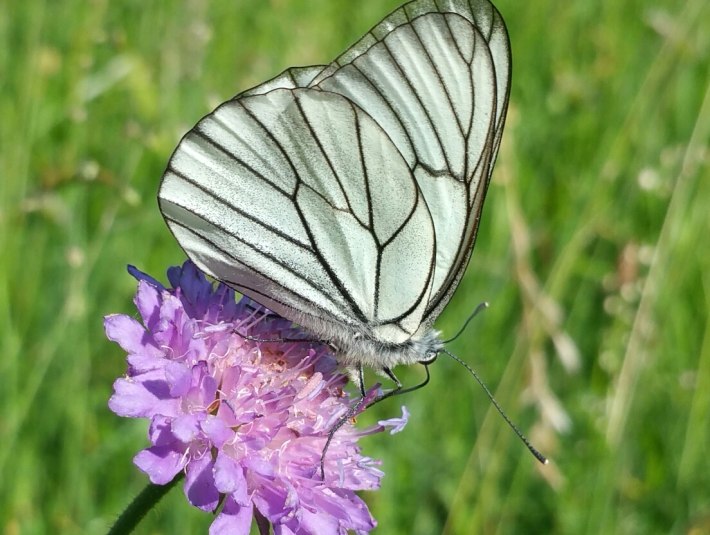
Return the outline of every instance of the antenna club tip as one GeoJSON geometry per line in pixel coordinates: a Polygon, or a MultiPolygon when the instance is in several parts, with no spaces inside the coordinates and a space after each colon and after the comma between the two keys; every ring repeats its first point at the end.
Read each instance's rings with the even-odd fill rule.
{"type": "Polygon", "coordinates": [[[549,462],[548,458],[541,453],[536,449],[528,442],[525,444],[529,447],[528,448],[535,458],[543,465],[547,465],[550,463],[549,462]]]}

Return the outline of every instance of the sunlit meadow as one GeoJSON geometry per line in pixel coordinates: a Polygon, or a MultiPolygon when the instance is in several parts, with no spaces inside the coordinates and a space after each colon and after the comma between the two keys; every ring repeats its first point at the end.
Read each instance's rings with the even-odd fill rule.
{"type": "MultiPolygon", "coordinates": [[[[359,418],[358,426],[399,416],[404,401],[412,416],[403,432],[362,438],[364,454],[383,459],[382,489],[363,495],[380,526],[375,532],[389,535],[549,533],[574,534],[710,533],[710,247],[710,29],[710,6],[706,0],[540,0],[533,2],[497,1],[508,26],[514,55],[512,91],[508,122],[471,265],[438,327],[451,335],[481,300],[492,304],[449,349],[470,363],[488,383],[508,413],[553,462],[542,468],[513,435],[474,382],[451,360],[436,361],[430,386],[405,398],[384,402],[359,418]]],[[[114,379],[125,372],[124,353],[104,338],[103,317],[110,313],[134,314],[135,283],[124,271],[129,262],[156,276],[185,259],[160,217],[154,195],[168,157],[182,134],[216,104],[292,65],[327,62],[400,3],[395,0],[315,0],[145,2],[141,1],[0,2],[0,451],[0,530],[5,534],[103,533],[148,479],[132,465],[133,454],[147,446],[147,423],[119,418],[107,409],[114,379]]],[[[144,520],[140,534],[205,533],[214,517],[189,507],[178,487],[144,520]]],[[[399,374],[408,385],[421,379],[420,369],[399,374]]]]}

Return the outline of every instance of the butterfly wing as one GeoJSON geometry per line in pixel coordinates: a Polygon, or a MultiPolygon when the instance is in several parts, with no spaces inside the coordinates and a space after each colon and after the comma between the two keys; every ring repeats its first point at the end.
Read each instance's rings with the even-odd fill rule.
{"type": "Polygon", "coordinates": [[[510,75],[510,47],[504,23],[494,6],[485,0],[451,0],[447,1],[417,0],[401,7],[389,15],[330,65],[289,69],[275,78],[253,89],[248,93],[263,93],[275,87],[317,87],[346,96],[376,120],[403,155],[423,192],[434,221],[437,245],[435,278],[425,315],[425,323],[432,324],[452,295],[470,259],[485,195],[500,142],[508,103],[510,75]]]}
{"type": "MultiPolygon", "coordinates": [[[[332,64],[291,69],[222,105],[187,134],[173,155],[162,182],[159,198],[164,217],[184,250],[205,271],[327,339],[344,328],[352,339],[363,335],[390,348],[409,341],[434,321],[455,289],[470,257],[483,201],[500,140],[507,104],[510,70],[508,37],[499,14],[486,0],[414,0],[391,14],[332,64]]],[[[389,362],[405,361],[395,354],[389,362]]]]}
{"type": "Polygon", "coordinates": [[[263,94],[248,95],[229,101],[201,120],[183,139],[168,163],[159,194],[160,208],[171,230],[190,258],[203,270],[281,314],[324,336],[323,322],[350,328],[376,340],[397,343],[408,340],[420,325],[433,278],[434,260],[434,229],[428,209],[407,164],[389,138],[369,116],[342,96],[314,89],[276,89],[263,94]]]}
{"type": "Polygon", "coordinates": [[[436,232],[436,267],[432,293],[427,304],[425,321],[431,325],[449,300],[467,266],[474,243],[484,199],[502,134],[509,93],[510,71],[510,47],[504,23],[496,9],[487,0],[418,0],[406,4],[388,16],[330,65],[315,76],[309,85],[344,95],[375,119],[399,149],[416,178],[431,212],[436,232]]]}
{"type": "Polygon", "coordinates": [[[327,66],[321,65],[314,65],[316,66],[294,67],[288,68],[275,77],[261,84],[239,94],[235,98],[264,94],[276,89],[287,89],[304,88],[308,87],[311,83],[327,66]]]}

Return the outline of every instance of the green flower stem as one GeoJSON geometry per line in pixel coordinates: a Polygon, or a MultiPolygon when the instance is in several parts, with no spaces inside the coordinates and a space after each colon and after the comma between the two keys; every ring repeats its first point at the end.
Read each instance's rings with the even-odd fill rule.
{"type": "Polygon", "coordinates": [[[184,474],[180,473],[170,482],[164,485],[148,484],[123,512],[111,528],[107,535],[126,535],[132,532],[149,510],[151,510],[162,498],[166,494],[180,481],[184,478],[184,474]]]}

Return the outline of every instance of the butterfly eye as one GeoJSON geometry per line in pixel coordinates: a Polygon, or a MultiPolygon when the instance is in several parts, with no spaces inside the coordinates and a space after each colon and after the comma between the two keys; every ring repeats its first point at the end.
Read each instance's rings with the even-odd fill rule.
{"type": "Polygon", "coordinates": [[[420,364],[427,365],[431,364],[437,359],[438,355],[438,351],[429,351],[425,356],[425,358],[417,362],[420,364]]]}

